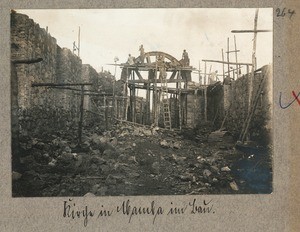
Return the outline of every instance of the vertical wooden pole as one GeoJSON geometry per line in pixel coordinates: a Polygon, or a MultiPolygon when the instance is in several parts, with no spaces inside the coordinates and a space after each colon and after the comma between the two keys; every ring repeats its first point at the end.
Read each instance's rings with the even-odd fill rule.
{"type": "Polygon", "coordinates": [[[201,73],[200,66],[200,60],[199,63],[199,83],[201,86],[202,82],[201,74],[200,71],[201,73]]]}
{"type": "Polygon", "coordinates": [[[153,85],[152,94],[152,113],[151,124],[154,124],[155,126],[155,92],[154,88],[155,88],[153,85]]]}
{"type": "Polygon", "coordinates": [[[181,84],[181,79],[182,79],[181,75],[181,71],[179,71],[179,75],[178,78],[180,79],[179,86],[179,127],[181,131],[182,129],[182,99],[181,84]]]}
{"type": "Polygon", "coordinates": [[[230,77],[230,71],[229,58],[229,36],[227,39],[227,58],[228,66],[227,64],[228,68],[227,66],[228,70],[227,69],[228,72],[228,77],[230,77]]]}
{"type": "Polygon", "coordinates": [[[160,105],[161,94],[161,90],[160,90],[157,95],[157,100],[156,105],[157,103],[157,107],[156,110],[157,108],[156,117],[156,125],[158,125],[159,121],[160,113],[160,109],[161,103],[160,105]]]}
{"type": "Polygon", "coordinates": [[[129,98],[129,102],[130,106],[129,104],[130,112],[130,121],[133,122],[133,102],[132,89],[132,85],[128,85],[130,86],[129,89],[129,96],[130,94],[129,98]]]}
{"type": "Polygon", "coordinates": [[[184,109],[185,115],[185,125],[187,125],[187,121],[188,107],[188,100],[187,102],[188,98],[188,93],[187,89],[188,91],[187,85],[188,83],[186,78],[185,83],[185,93],[186,91],[185,98],[185,111],[184,109]]]}
{"type": "Polygon", "coordinates": [[[124,84],[124,94],[126,98],[124,98],[124,119],[127,120],[128,120],[128,115],[127,117],[128,111],[128,81],[129,77],[128,68],[127,69],[127,75],[126,80],[124,84]]]}
{"type": "Polygon", "coordinates": [[[116,100],[116,114],[115,116],[118,120],[119,118],[119,102],[120,104],[118,97],[116,100]]]}
{"type": "Polygon", "coordinates": [[[115,107],[116,109],[115,104],[116,106],[115,102],[116,104],[115,97],[115,81],[116,83],[115,78],[114,76],[113,83],[113,92],[112,107],[112,118],[113,118],[116,116],[115,107]]]}
{"type": "Polygon", "coordinates": [[[81,92],[80,107],[79,123],[78,126],[78,143],[79,147],[82,141],[82,131],[83,117],[83,113],[84,97],[84,85],[81,85],[81,92]]]}
{"type": "MultiPolygon", "coordinates": [[[[236,37],[234,34],[234,39],[235,53],[235,58],[236,64],[237,62],[238,63],[237,52],[236,37]]],[[[237,64],[236,65],[237,79],[239,76],[239,71],[240,73],[239,65],[237,64]]]]}
{"type": "Polygon", "coordinates": [[[149,124],[150,122],[150,83],[147,83],[146,96],[146,111],[145,120],[145,124],[149,124]]]}
{"type": "Polygon", "coordinates": [[[158,71],[157,56],[156,59],[156,65],[154,81],[153,96],[153,101],[154,105],[153,103],[154,120],[154,125],[157,126],[157,120],[158,122],[157,117],[158,119],[157,110],[157,106],[158,108],[157,101],[157,75],[158,71]]]}
{"type": "Polygon", "coordinates": [[[204,90],[204,102],[205,100],[204,106],[205,104],[204,111],[204,119],[206,123],[207,121],[207,87],[205,87],[204,90]]]}
{"type": "MultiPolygon", "coordinates": [[[[132,91],[133,105],[133,109],[132,114],[133,112],[132,116],[133,114],[133,121],[135,124],[136,120],[136,95],[135,84],[133,84],[132,91]]],[[[135,80],[135,74],[133,70],[132,73],[133,80],[135,80]]]]}
{"type": "Polygon", "coordinates": [[[212,84],[211,81],[212,65],[210,65],[210,68],[208,76],[208,84],[212,84]]]}
{"type": "Polygon", "coordinates": [[[193,125],[195,128],[196,123],[197,119],[196,121],[196,116],[198,115],[197,100],[197,88],[194,92],[194,107],[193,114],[194,112],[193,117],[193,125]]]}
{"type": "Polygon", "coordinates": [[[140,106],[140,112],[139,110],[140,114],[140,124],[144,124],[143,119],[143,112],[144,114],[143,109],[143,99],[141,99],[140,106]]]}
{"type": "Polygon", "coordinates": [[[206,85],[206,80],[207,70],[206,72],[207,67],[207,63],[205,61],[205,65],[204,76],[204,85],[206,85]]]}
{"type": "MultiPolygon", "coordinates": [[[[225,65],[223,62],[222,66],[223,70],[223,81],[225,78],[225,65]]],[[[224,52],[222,48],[222,60],[224,63],[224,52]]]]}
{"type": "Polygon", "coordinates": [[[260,10],[256,9],[255,13],[254,26],[254,35],[253,42],[252,59],[252,63],[251,72],[249,80],[249,111],[251,107],[252,98],[253,86],[254,72],[256,68],[256,50],[257,32],[256,33],[257,28],[258,12],[260,10]]]}
{"type": "Polygon", "coordinates": [[[108,117],[107,106],[107,102],[106,97],[105,95],[103,99],[104,103],[104,109],[105,123],[105,127],[107,131],[108,129],[108,117]]]}

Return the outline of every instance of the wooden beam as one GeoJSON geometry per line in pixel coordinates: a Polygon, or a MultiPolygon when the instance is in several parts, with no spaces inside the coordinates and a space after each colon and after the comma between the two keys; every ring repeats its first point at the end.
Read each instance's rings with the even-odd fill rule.
{"type": "Polygon", "coordinates": [[[32,83],[32,85],[30,86],[35,87],[45,87],[60,86],[78,86],[93,85],[92,83],[32,83]]]}
{"type": "MultiPolygon", "coordinates": [[[[130,84],[143,83],[157,83],[157,79],[155,82],[155,79],[151,80],[147,80],[143,79],[145,80],[128,80],[129,85],[130,84]]],[[[181,81],[177,79],[167,79],[167,81],[166,79],[167,83],[176,83],[181,81]]]]}
{"type": "MultiPolygon", "coordinates": [[[[118,66],[133,70],[138,69],[140,71],[144,71],[155,70],[156,68],[154,64],[153,63],[149,64],[145,63],[141,65],[141,64],[130,65],[126,64],[106,64],[109,65],[118,66]]],[[[191,71],[196,69],[191,66],[185,67],[180,66],[176,66],[171,68],[171,67],[166,69],[166,71],[180,71],[178,70],[185,71],[191,71]]]]}
{"type": "Polygon", "coordinates": [[[199,79],[199,83],[202,84],[201,72],[200,67],[200,59],[199,62],[199,73],[198,71],[199,79]]]}
{"type": "MultiPolygon", "coordinates": [[[[235,55],[235,59],[236,63],[238,63],[237,52],[240,50],[237,50],[236,40],[236,36],[234,34],[234,40],[235,52],[236,50],[235,55]]],[[[239,66],[240,65],[236,64],[236,69],[239,70],[239,66]]],[[[237,79],[239,75],[238,76],[239,72],[237,72],[237,79]]]]}
{"type": "Polygon", "coordinates": [[[177,71],[173,71],[169,79],[172,80],[175,78],[177,71]]]}
{"type": "Polygon", "coordinates": [[[146,115],[145,119],[146,117],[146,123],[144,124],[150,124],[150,86],[148,83],[146,86],[146,115]]]}
{"type": "MultiPolygon", "coordinates": [[[[183,117],[182,112],[182,97],[181,86],[181,82],[179,82],[179,128],[181,132],[182,128],[182,115],[183,117]]],[[[181,71],[178,72],[178,77],[177,77],[180,81],[182,77],[181,76],[181,71]]]]}
{"type": "Polygon", "coordinates": [[[207,121],[207,88],[205,88],[204,91],[204,103],[205,101],[204,106],[204,119],[206,123],[207,121]]]}
{"type": "MultiPolygon", "coordinates": [[[[133,105],[133,109],[132,114],[133,120],[132,120],[135,124],[136,122],[136,92],[134,84],[132,87],[132,91],[133,105]]],[[[132,75],[134,81],[135,79],[135,73],[133,71],[132,75]]]]}
{"type": "Polygon", "coordinates": [[[253,33],[268,32],[272,32],[272,30],[258,30],[254,29],[256,30],[232,30],[231,33],[253,33]]]}
{"type": "Polygon", "coordinates": [[[105,127],[107,131],[108,129],[108,113],[107,104],[107,100],[105,96],[104,95],[103,101],[104,105],[103,103],[105,111],[105,112],[104,116],[105,114],[105,127]]]}
{"type": "Polygon", "coordinates": [[[205,61],[204,75],[204,85],[206,85],[207,73],[206,71],[207,67],[207,62],[205,61]]]}
{"type": "MultiPolygon", "coordinates": [[[[222,64],[223,72],[223,79],[225,79],[225,64],[224,63],[222,64]]],[[[224,61],[224,52],[222,48],[222,62],[225,62],[224,61]]]]}
{"type": "Polygon", "coordinates": [[[16,60],[12,60],[10,61],[14,64],[30,64],[37,63],[43,61],[43,59],[41,58],[34,58],[36,59],[32,59],[16,60]]]}
{"type": "MultiPolygon", "coordinates": [[[[240,67],[237,69],[233,69],[229,71],[230,72],[237,71],[235,70],[240,70],[242,68],[240,67]]],[[[225,72],[225,74],[228,73],[228,72],[225,72]]]]}
{"type": "Polygon", "coordinates": [[[240,63],[233,62],[229,62],[214,60],[209,60],[205,59],[201,61],[208,62],[212,62],[221,63],[228,64],[237,65],[235,64],[242,65],[247,65],[251,66],[253,64],[249,63],[244,63],[238,62],[240,63]]]}
{"type": "Polygon", "coordinates": [[[237,49],[230,51],[225,52],[228,53],[232,53],[235,52],[233,53],[240,52],[240,50],[235,50],[237,49]]]}
{"type": "MultiPolygon", "coordinates": [[[[252,101],[253,84],[254,74],[256,59],[256,45],[257,37],[257,33],[258,32],[254,32],[253,44],[252,57],[252,65],[251,69],[250,78],[248,75],[249,81],[249,87],[248,91],[249,95],[248,110],[249,108],[248,114],[250,114],[250,110],[252,101]]],[[[254,25],[254,31],[256,31],[257,27],[258,15],[258,10],[257,8],[255,12],[254,25]]]]}
{"type": "Polygon", "coordinates": [[[81,89],[74,88],[70,87],[56,86],[47,86],[50,88],[55,89],[68,90],[77,91],[81,91],[81,89]]]}
{"type": "Polygon", "coordinates": [[[134,70],[140,80],[144,80],[138,69],[136,69],[134,70]]]}
{"type": "Polygon", "coordinates": [[[227,64],[228,68],[227,66],[228,70],[227,69],[228,72],[228,76],[230,79],[230,72],[228,71],[230,71],[229,56],[229,36],[227,39],[227,64]]]}

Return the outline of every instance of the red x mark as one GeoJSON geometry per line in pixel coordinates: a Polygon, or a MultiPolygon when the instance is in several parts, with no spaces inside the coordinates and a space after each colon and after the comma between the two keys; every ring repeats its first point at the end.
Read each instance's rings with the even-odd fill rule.
{"type": "Polygon", "coordinates": [[[292,90],[292,94],[294,98],[291,102],[285,105],[282,104],[282,92],[280,92],[279,99],[279,106],[283,109],[289,108],[295,101],[297,101],[300,107],[300,91],[297,95],[294,90],[293,92],[292,90]]]}
{"type": "Polygon", "coordinates": [[[297,101],[300,106],[300,100],[294,91],[292,91],[292,93],[294,97],[297,101]]]}

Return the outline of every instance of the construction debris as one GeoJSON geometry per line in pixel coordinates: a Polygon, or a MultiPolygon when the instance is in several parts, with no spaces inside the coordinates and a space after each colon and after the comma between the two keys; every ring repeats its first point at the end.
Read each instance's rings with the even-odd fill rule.
{"type": "MultiPolygon", "coordinates": [[[[220,149],[222,145],[218,142],[200,145],[172,132],[168,133],[158,131],[156,135],[150,134],[146,136],[142,129],[134,125],[125,125],[121,123],[115,125],[113,130],[98,135],[87,130],[83,131],[83,142],[90,145],[86,151],[81,151],[70,141],[64,138],[64,133],[51,139],[46,138],[37,138],[21,137],[23,153],[22,162],[25,172],[21,176],[16,174],[13,180],[14,192],[15,196],[72,196],[135,195],[168,194],[230,193],[239,189],[234,181],[241,181],[233,175],[231,168],[233,155],[237,160],[242,157],[234,150],[234,144],[226,150],[220,149]],[[134,131],[140,131],[140,133],[133,134],[134,131]]],[[[76,135],[72,140],[76,142],[76,135]]]]}

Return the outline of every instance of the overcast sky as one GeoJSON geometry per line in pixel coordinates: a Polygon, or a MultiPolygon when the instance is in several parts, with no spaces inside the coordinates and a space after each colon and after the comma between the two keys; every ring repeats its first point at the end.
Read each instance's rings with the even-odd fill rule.
{"type": "MultiPolygon", "coordinates": [[[[139,53],[139,45],[144,44],[145,51],[162,51],[170,54],[180,60],[184,48],[189,54],[191,65],[198,69],[199,63],[202,59],[213,59],[218,60],[222,59],[221,49],[227,50],[227,37],[230,37],[230,50],[234,50],[234,35],[230,30],[253,29],[254,23],[255,9],[219,9],[208,9],[200,8],[198,9],[123,9],[61,10],[46,10],[42,9],[26,10],[16,10],[20,13],[26,14],[43,28],[48,27],[48,32],[57,39],[59,47],[66,47],[72,50],[73,41],[77,41],[79,25],[81,30],[80,45],[80,56],[84,64],[90,64],[99,72],[102,67],[114,74],[114,67],[106,64],[113,63],[115,55],[120,59],[119,63],[126,62],[129,53],[137,57],[139,53]]],[[[257,67],[272,63],[273,33],[259,33],[257,40],[257,67]]],[[[253,34],[236,34],[237,47],[240,51],[238,55],[238,61],[251,63],[253,34]]],[[[258,24],[258,29],[273,29],[273,23],[272,8],[259,9],[258,24]]],[[[212,70],[218,70],[222,74],[222,65],[210,64],[208,66],[212,65],[212,70]]],[[[117,80],[121,69],[117,68],[117,80]]],[[[229,60],[235,61],[234,53],[229,60]]],[[[204,63],[201,61],[201,69],[204,70],[204,63]]]]}

